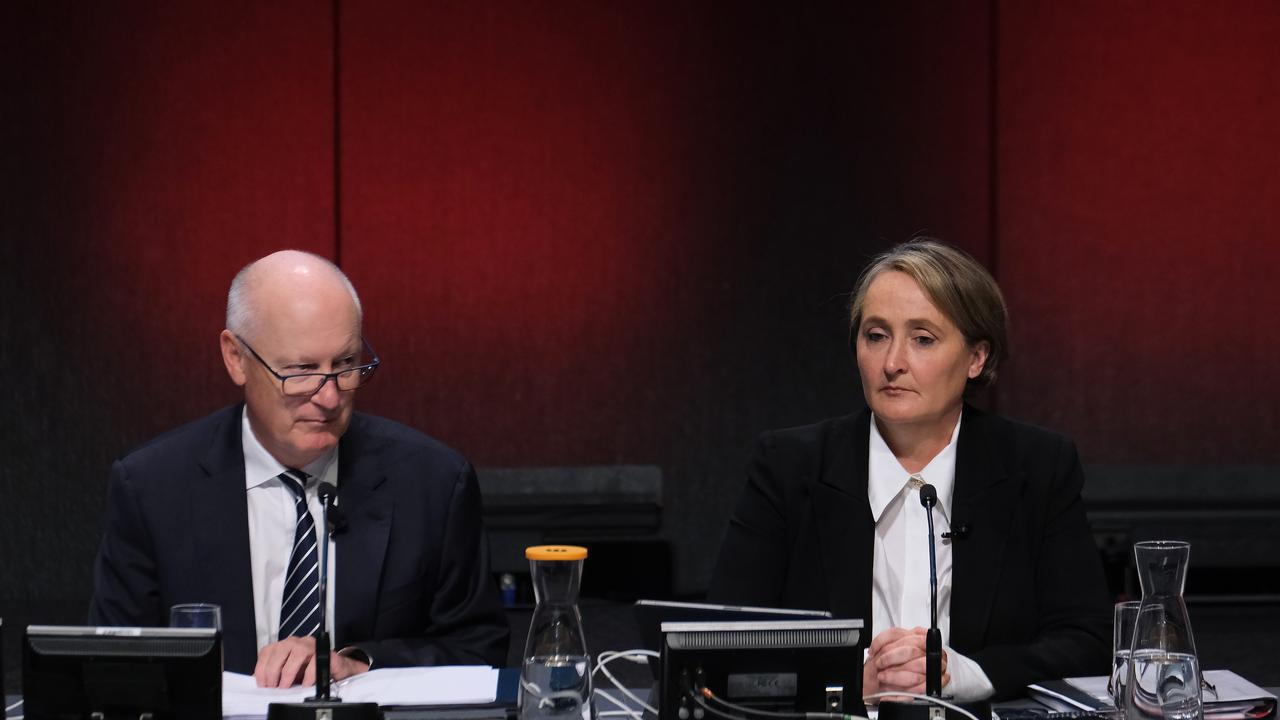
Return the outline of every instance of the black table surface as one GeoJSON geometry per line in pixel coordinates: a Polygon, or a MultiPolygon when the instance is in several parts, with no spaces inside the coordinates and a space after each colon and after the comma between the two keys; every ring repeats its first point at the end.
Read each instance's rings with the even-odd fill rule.
{"type": "MultiPolygon", "coordinates": [[[[396,710],[387,713],[387,720],[427,720],[436,714],[423,710],[396,710]]],[[[1010,703],[1002,703],[997,707],[1033,707],[1039,704],[1030,698],[1010,703]]],[[[20,706],[10,711],[6,710],[5,718],[11,718],[22,716],[22,710],[20,706]]],[[[8,708],[19,700],[20,696],[10,695],[5,697],[5,707],[8,708]]],[[[487,714],[482,710],[478,709],[473,716],[478,720],[492,716],[492,713],[487,714]]],[[[1280,697],[1280,687],[1268,687],[1264,689],[1280,697]]],[[[632,690],[642,698],[647,696],[648,689],[632,690]]]]}

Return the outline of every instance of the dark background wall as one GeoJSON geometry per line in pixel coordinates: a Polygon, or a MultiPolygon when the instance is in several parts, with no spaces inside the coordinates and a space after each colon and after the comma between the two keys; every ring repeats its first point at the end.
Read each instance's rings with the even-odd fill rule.
{"type": "Polygon", "coordinates": [[[236,400],[215,352],[226,285],[239,266],[278,247],[303,247],[338,260],[363,294],[367,336],[387,362],[358,405],[437,435],[483,467],[652,463],[666,476],[664,534],[675,547],[675,590],[692,595],[704,587],[752,439],[761,430],[847,412],[862,402],[844,341],[843,298],[869,254],[923,230],[965,247],[996,272],[1013,313],[1013,357],[990,401],[999,411],[1075,435],[1087,463],[1277,467],[1280,394],[1275,389],[1280,215],[1280,7],[1272,3],[739,3],[293,2],[6,2],[0,12],[3,101],[0,207],[0,365],[7,399],[0,408],[0,603],[12,663],[17,628],[29,622],[78,622],[86,606],[106,470],[111,458],[171,426],[236,400]]]}

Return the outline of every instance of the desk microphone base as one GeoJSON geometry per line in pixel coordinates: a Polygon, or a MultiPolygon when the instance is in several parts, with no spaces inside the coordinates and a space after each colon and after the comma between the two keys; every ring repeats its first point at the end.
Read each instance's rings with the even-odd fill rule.
{"type": "MultiPolygon", "coordinates": [[[[879,705],[879,720],[970,720],[966,716],[950,708],[922,700],[911,699],[907,701],[882,701],[879,705]]],[[[991,706],[989,702],[982,701],[969,703],[960,703],[943,698],[971,713],[977,718],[991,718],[991,706]]]]}
{"type": "Polygon", "coordinates": [[[271,703],[268,708],[267,720],[382,720],[383,716],[377,703],[345,703],[340,700],[309,700],[301,703],[271,703]]]}

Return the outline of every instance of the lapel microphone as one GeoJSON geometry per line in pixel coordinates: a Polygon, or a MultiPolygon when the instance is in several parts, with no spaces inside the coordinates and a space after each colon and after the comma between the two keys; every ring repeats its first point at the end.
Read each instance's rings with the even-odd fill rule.
{"type": "Polygon", "coordinates": [[[963,540],[968,538],[972,529],[971,525],[967,523],[960,523],[949,531],[941,534],[942,539],[963,540]]]}
{"type": "Polygon", "coordinates": [[[336,505],[337,495],[337,489],[332,483],[323,482],[318,485],[318,494],[327,512],[327,526],[331,537],[336,538],[344,533],[347,528],[347,523],[344,512],[336,505]]]}

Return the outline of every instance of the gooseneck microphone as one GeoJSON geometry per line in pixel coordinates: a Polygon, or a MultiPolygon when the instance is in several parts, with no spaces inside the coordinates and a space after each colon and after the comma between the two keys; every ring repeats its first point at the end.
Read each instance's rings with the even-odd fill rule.
{"type": "MultiPolygon", "coordinates": [[[[935,486],[926,483],[919,485],[919,499],[926,512],[929,541],[930,607],[930,626],[926,634],[926,647],[925,698],[902,701],[884,701],[879,704],[879,720],[965,720],[965,715],[954,708],[960,708],[976,717],[983,718],[991,716],[990,703],[985,701],[969,702],[958,702],[942,697],[942,644],[940,630],[938,626],[937,571],[933,510],[937,503],[937,492],[935,486]],[[950,700],[947,706],[941,704],[950,700]]],[[[954,539],[961,539],[969,533],[969,526],[958,526],[954,539]]]]}
{"type": "Polygon", "coordinates": [[[336,528],[330,524],[332,513],[331,508],[337,493],[335,486],[327,482],[320,482],[317,487],[318,496],[321,502],[322,518],[322,525],[325,529],[321,552],[319,574],[319,627],[316,637],[316,695],[309,700],[330,701],[331,683],[331,674],[330,659],[331,639],[328,631],[327,612],[327,591],[329,540],[336,528]]]}
{"type": "Polygon", "coordinates": [[[333,484],[321,481],[316,488],[321,504],[321,524],[323,529],[319,565],[319,627],[315,635],[316,694],[301,703],[271,703],[268,708],[267,720],[375,720],[382,717],[377,703],[343,703],[340,698],[331,697],[331,646],[327,617],[328,551],[331,538],[346,529],[345,519],[336,506],[337,490],[333,484]]]}
{"type": "Polygon", "coordinates": [[[933,517],[933,509],[937,502],[936,488],[926,483],[919,489],[920,501],[926,511],[929,541],[930,597],[930,626],[926,635],[926,694],[933,697],[941,697],[942,676],[941,659],[942,650],[941,635],[938,625],[937,610],[937,581],[935,535],[933,517]]]}

